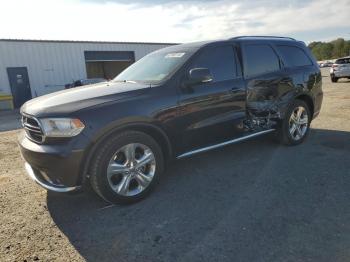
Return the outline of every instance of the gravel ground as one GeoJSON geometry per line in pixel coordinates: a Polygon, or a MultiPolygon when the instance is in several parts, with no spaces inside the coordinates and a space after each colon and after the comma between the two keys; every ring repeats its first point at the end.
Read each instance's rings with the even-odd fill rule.
{"type": "Polygon", "coordinates": [[[310,136],[304,144],[296,147],[288,147],[277,145],[264,137],[176,162],[170,168],[153,194],[146,200],[131,206],[109,206],[91,194],[61,195],[45,191],[31,181],[24,172],[23,165],[16,143],[18,131],[0,132],[0,261],[176,261],[350,261],[350,157],[350,81],[343,80],[333,85],[325,73],[324,82],[324,103],[320,117],[313,122],[310,136]]]}
{"type": "Polygon", "coordinates": [[[21,117],[19,111],[20,110],[12,110],[10,111],[0,111],[0,132],[3,131],[7,131],[11,130],[20,129],[21,127],[21,123],[20,119],[21,117]]]}

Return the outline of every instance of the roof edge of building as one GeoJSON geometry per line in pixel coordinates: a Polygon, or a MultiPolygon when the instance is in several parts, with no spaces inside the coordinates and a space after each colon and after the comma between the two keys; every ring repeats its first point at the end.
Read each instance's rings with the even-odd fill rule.
{"type": "Polygon", "coordinates": [[[32,39],[8,39],[4,38],[6,39],[0,39],[0,42],[33,42],[52,43],[78,43],[76,44],[82,43],[101,44],[134,44],[163,45],[177,45],[180,43],[174,43],[146,42],[125,42],[119,41],[121,42],[115,41],[97,41],[77,40],[52,40],[32,39]]]}

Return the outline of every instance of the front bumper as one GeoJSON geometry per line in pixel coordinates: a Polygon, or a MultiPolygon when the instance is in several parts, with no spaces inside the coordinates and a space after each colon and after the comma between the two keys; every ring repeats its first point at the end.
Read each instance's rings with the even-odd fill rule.
{"type": "Polygon", "coordinates": [[[67,192],[74,191],[80,188],[82,173],[82,163],[84,156],[84,150],[79,148],[80,143],[76,143],[72,141],[62,144],[48,145],[42,144],[38,144],[28,139],[22,131],[19,137],[19,145],[22,156],[25,161],[25,168],[29,176],[40,185],[48,190],[59,192],[67,192]]]}
{"type": "Polygon", "coordinates": [[[32,179],[38,184],[44,188],[50,191],[58,192],[60,193],[71,192],[79,190],[81,186],[66,187],[66,186],[54,184],[46,175],[37,170],[34,170],[29,163],[25,162],[25,168],[27,173],[30,177],[32,179]]]}

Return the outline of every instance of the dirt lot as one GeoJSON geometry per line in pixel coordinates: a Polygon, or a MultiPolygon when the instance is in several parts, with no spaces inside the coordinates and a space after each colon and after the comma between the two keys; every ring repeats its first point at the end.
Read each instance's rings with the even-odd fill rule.
{"type": "Polygon", "coordinates": [[[32,182],[25,173],[16,143],[18,131],[0,132],[0,261],[102,261],[106,260],[121,261],[286,261],[350,261],[350,93],[350,81],[342,80],[335,84],[330,83],[329,77],[324,74],[324,103],[320,117],[313,122],[310,136],[304,144],[296,147],[287,147],[274,144],[269,139],[261,138],[177,162],[169,170],[154,193],[147,200],[131,206],[109,207],[91,194],[63,195],[48,193],[32,182]]]}

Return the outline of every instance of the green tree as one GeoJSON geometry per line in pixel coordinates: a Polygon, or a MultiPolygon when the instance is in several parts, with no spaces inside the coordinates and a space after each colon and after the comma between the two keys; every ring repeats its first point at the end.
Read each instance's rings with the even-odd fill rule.
{"type": "Polygon", "coordinates": [[[337,39],[330,42],[311,42],[308,46],[316,58],[318,60],[322,60],[333,59],[350,55],[350,40],[345,41],[342,37],[337,39]]]}
{"type": "Polygon", "coordinates": [[[335,40],[330,43],[334,46],[332,56],[335,57],[340,57],[344,56],[345,51],[344,46],[345,48],[345,40],[343,38],[339,38],[335,40]]]}

